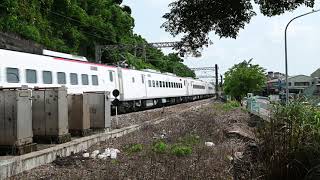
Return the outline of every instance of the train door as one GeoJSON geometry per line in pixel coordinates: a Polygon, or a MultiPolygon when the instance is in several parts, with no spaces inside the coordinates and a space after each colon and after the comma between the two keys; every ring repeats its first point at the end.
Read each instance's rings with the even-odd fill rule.
{"type": "Polygon", "coordinates": [[[186,96],[189,96],[189,85],[187,80],[184,80],[184,85],[186,88],[186,96]]]}
{"type": "Polygon", "coordinates": [[[190,94],[188,95],[194,95],[193,88],[193,83],[195,82],[191,81],[190,85],[189,89],[190,87],[190,94]]]}
{"type": "Polygon", "coordinates": [[[146,75],[144,74],[141,75],[142,81],[142,83],[144,87],[144,91],[143,96],[146,97],[148,96],[147,87],[148,81],[147,83],[146,75]]]}

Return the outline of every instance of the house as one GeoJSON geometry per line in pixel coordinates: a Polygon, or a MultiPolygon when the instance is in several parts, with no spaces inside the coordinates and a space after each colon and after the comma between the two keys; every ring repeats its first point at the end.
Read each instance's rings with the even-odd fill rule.
{"type": "Polygon", "coordinates": [[[289,92],[292,93],[297,93],[295,94],[303,93],[305,89],[309,87],[315,83],[313,78],[309,76],[303,75],[295,75],[297,76],[292,76],[288,78],[288,84],[289,92]]]}

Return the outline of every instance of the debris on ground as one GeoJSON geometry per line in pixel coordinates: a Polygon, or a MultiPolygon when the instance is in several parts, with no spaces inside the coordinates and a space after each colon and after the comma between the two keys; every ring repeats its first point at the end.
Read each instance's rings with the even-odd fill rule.
{"type": "MultiPolygon", "coordinates": [[[[179,105],[175,108],[171,108],[170,113],[160,113],[163,110],[153,110],[146,112],[134,113],[130,118],[141,118],[135,120],[129,119],[125,122],[120,121],[121,126],[127,126],[133,123],[140,123],[155,118],[167,118],[159,124],[146,124],[140,130],[118,138],[98,143],[87,150],[86,153],[95,154],[96,158],[85,158],[83,153],[76,154],[70,157],[58,159],[53,163],[36,168],[13,177],[10,179],[169,179],[210,179],[232,179],[238,171],[235,171],[235,159],[240,158],[243,163],[246,156],[246,149],[251,142],[251,149],[255,149],[252,139],[255,139],[251,129],[247,126],[248,122],[249,116],[246,112],[239,109],[228,111],[223,111],[215,106],[216,102],[212,100],[205,100],[197,102],[179,105]],[[227,133],[232,131],[246,138],[229,137],[227,133]],[[202,104],[207,104],[199,108],[194,107],[202,104]],[[158,112],[162,115],[157,116],[158,112]],[[188,111],[182,112],[188,108],[188,111]],[[99,154],[93,153],[99,151],[99,154]]],[[[237,161],[237,165],[241,166],[242,164],[237,161]]]]}

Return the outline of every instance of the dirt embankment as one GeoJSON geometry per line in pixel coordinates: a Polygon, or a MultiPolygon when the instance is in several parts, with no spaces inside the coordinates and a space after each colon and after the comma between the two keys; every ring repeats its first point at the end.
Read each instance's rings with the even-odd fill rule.
{"type": "MultiPolygon", "coordinates": [[[[173,110],[165,115],[167,120],[155,125],[145,125],[141,130],[117,139],[112,139],[105,142],[101,142],[87,150],[91,153],[95,150],[103,151],[107,148],[118,148],[121,152],[115,160],[108,159],[104,160],[100,159],[83,158],[81,153],[67,158],[59,159],[53,163],[23,173],[10,179],[232,179],[234,176],[234,164],[236,156],[242,156],[248,144],[254,140],[253,129],[247,126],[249,118],[248,114],[241,109],[237,109],[225,111],[220,103],[212,102],[210,104],[198,109],[186,104],[191,110],[184,112],[180,109],[173,110]],[[207,147],[204,142],[213,142],[213,146],[207,147]]],[[[133,123],[133,119],[126,123],[122,123],[123,126],[133,123]]],[[[146,119],[139,115],[140,121],[146,119]]]]}

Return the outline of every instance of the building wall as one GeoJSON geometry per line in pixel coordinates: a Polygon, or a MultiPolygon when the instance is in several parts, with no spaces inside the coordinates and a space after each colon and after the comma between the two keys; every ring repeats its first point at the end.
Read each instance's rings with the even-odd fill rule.
{"type": "Polygon", "coordinates": [[[314,72],[311,74],[311,77],[315,78],[316,77],[320,78],[320,68],[318,69],[314,72]]]}

